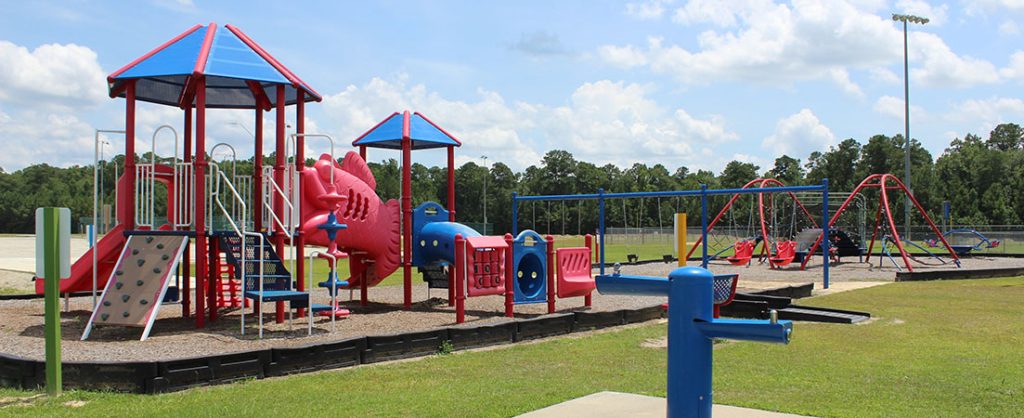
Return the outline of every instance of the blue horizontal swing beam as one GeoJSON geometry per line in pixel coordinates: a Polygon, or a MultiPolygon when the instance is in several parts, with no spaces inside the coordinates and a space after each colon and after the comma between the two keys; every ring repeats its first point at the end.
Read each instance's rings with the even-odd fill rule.
{"type": "Polygon", "coordinates": [[[568,195],[547,195],[521,196],[513,191],[512,198],[512,234],[518,234],[518,222],[519,202],[534,201],[597,200],[599,204],[599,264],[600,274],[605,274],[605,247],[604,243],[605,231],[605,200],[609,199],[673,197],[683,197],[692,196],[701,198],[702,248],[702,267],[707,268],[709,258],[707,251],[707,197],[718,195],[753,194],[768,192],[772,193],[821,192],[823,205],[822,214],[823,236],[827,239],[822,239],[823,275],[823,285],[825,289],[829,288],[829,250],[830,244],[827,238],[830,232],[829,223],[828,200],[828,181],[826,177],[820,185],[798,186],[789,186],[765,188],[725,189],[707,189],[707,184],[700,184],[701,189],[693,190],[641,192],[606,193],[600,188],[597,193],[568,195]]]}

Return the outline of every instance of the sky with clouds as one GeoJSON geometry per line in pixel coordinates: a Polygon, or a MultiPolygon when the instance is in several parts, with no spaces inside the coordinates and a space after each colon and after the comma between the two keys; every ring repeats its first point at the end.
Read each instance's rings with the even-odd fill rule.
{"type": "MultiPolygon", "coordinates": [[[[0,167],[10,172],[43,161],[51,165],[92,164],[94,129],[123,129],[124,100],[107,97],[105,76],[196,23],[235,24],[324,96],[324,102],[307,106],[307,131],[331,134],[344,145],[395,110],[420,111],[461,139],[465,145],[456,153],[458,162],[479,161],[483,155],[519,170],[538,163],[548,149],[566,149],[582,160],[628,166],[636,162],[719,171],[730,160],[749,161],[767,169],[783,153],[800,158],[851,137],[862,141],[876,133],[903,133],[903,32],[891,13],[910,13],[930,18],[929,24],[910,26],[909,41],[912,134],[937,157],[952,139],[972,132],[985,136],[999,122],[1024,123],[1024,19],[1024,2],[1017,0],[943,1],[821,0],[652,0],[627,2],[606,0],[489,2],[469,1],[279,2],[206,2],[197,0],[115,2],[71,1],[5,2],[0,29],[0,167]]],[[[210,111],[207,143],[228,142],[244,157],[252,156],[251,137],[252,111],[210,111]]],[[[137,150],[148,151],[153,130],[164,123],[180,126],[182,117],[176,108],[139,105],[137,150]]],[[[444,151],[416,153],[416,161],[443,165],[444,151]]],[[[173,147],[169,135],[158,142],[158,153],[169,154],[173,147]]],[[[113,137],[106,152],[123,152],[123,138],[113,137]]],[[[372,151],[369,159],[398,158],[398,152],[372,151]]],[[[310,140],[308,153],[315,156],[328,148],[310,140]]],[[[268,139],[273,127],[273,114],[266,114],[268,139]]]]}

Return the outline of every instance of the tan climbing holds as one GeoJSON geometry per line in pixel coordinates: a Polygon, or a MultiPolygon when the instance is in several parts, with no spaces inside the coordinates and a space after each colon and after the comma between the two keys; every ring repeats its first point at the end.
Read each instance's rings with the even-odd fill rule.
{"type": "Polygon", "coordinates": [[[122,295],[122,298],[121,298],[123,302],[127,302],[130,298],[130,295],[122,295]]]}
{"type": "Polygon", "coordinates": [[[145,263],[145,259],[141,258],[137,260],[137,265],[138,267],[142,267],[145,263]]]}
{"type": "Polygon", "coordinates": [[[138,280],[137,279],[136,284],[137,286],[141,286],[145,283],[144,280],[140,280],[142,279],[138,280]]]}

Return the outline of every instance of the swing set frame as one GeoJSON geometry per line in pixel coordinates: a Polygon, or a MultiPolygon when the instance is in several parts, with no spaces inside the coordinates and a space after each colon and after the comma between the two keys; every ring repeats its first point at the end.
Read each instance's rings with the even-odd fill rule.
{"type": "MultiPolygon", "coordinates": [[[[597,193],[568,195],[541,195],[529,196],[512,192],[512,235],[518,234],[518,215],[520,202],[533,201],[597,200],[599,211],[598,230],[599,253],[599,268],[601,276],[605,274],[605,226],[606,200],[620,198],[686,197],[699,197],[701,201],[701,267],[707,269],[709,258],[707,241],[709,228],[708,211],[708,196],[725,195],[758,194],[766,192],[760,188],[718,189],[708,189],[707,184],[701,184],[698,190],[608,193],[599,188],[597,193]]],[[[830,227],[828,205],[828,179],[824,178],[820,185],[771,187],[771,193],[818,192],[822,194],[822,227],[824,236],[828,236],[830,227]]],[[[822,272],[824,289],[829,288],[829,241],[825,240],[819,243],[822,248],[823,267],[822,272]]],[[[806,258],[811,258],[812,252],[806,258]]]]}

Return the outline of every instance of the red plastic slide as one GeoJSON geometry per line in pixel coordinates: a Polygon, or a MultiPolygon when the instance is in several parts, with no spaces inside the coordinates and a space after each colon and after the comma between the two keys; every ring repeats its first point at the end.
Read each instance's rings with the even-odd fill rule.
{"type": "MultiPolygon", "coordinates": [[[[119,225],[112,229],[96,243],[94,247],[90,249],[72,265],[70,277],[60,281],[60,293],[88,291],[92,291],[92,273],[93,261],[92,252],[97,250],[97,290],[102,291],[118,259],[126,241],[123,226],[119,225]]],[[[44,280],[35,280],[37,294],[44,294],[44,280]]]]}

